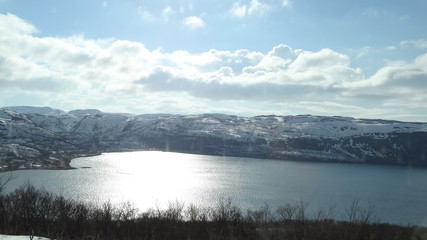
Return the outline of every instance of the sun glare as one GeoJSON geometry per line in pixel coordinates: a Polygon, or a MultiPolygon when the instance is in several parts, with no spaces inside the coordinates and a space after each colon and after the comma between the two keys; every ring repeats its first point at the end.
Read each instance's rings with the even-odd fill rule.
{"type": "Polygon", "coordinates": [[[139,199],[140,208],[153,207],[153,202],[160,207],[164,207],[172,198],[181,201],[193,201],[194,192],[198,189],[203,189],[205,174],[194,169],[198,167],[196,156],[187,154],[169,153],[152,151],[150,152],[140,152],[120,153],[120,158],[117,158],[116,153],[105,154],[105,157],[111,159],[109,168],[115,178],[111,179],[108,183],[104,183],[106,189],[120,189],[120,195],[116,196],[114,202],[125,202],[131,195],[133,199],[139,199]]]}

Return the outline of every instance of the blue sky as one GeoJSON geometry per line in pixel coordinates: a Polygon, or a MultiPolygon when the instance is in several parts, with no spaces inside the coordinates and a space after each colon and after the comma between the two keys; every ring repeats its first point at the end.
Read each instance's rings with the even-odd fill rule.
{"type": "Polygon", "coordinates": [[[383,118],[414,121],[427,121],[427,33],[425,29],[427,6],[426,0],[396,1],[289,0],[193,1],[189,0],[171,1],[102,1],[82,0],[46,1],[0,0],[0,106],[22,105],[49,106],[66,110],[77,108],[97,108],[104,111],[142,113],[155,113],[159,112],[182,113],[218,112],[249,116],[263,114],[304,114],[337,115],[370,118],[383,118]]]}

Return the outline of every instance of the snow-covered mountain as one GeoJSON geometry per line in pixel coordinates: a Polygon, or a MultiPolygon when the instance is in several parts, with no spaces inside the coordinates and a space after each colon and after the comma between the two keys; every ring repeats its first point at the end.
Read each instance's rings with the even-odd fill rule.
{"type": "Polygon", "coordinates": [[[69,112],[48,108],[22,107],[0,108],[0,165],[2,169],[42,167],[49,168],[66,168],[73,157],[96,154],[108,151],[140,150],[153,149],[158,150],[219,155],[298,160],[351,162],[364,163],[391,163],[427,165],[427,123],[416,123],[381,120],[359,119],[335,116],[331,117],[305,115],[289,116],[266,116],[246,117],[218,114],[184,115],[156,114],[135,115],[125,114],[104,113],[98,110],[74,110],[69,112]]]}

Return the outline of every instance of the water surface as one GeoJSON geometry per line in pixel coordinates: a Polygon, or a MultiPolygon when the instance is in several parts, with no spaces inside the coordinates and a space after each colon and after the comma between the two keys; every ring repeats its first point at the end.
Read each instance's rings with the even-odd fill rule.
{"type": "MultiPolygon", "coordinates": [[[[302,200],[309,202],[309,207],[312,211],[333,206],[340,213],[349,207],[354,198],[358,198],[364,207],[371,205],[375,207],[375,214],[384,222],[403,224],[414,224],[427,226],[427,169],[402,166],[300,162],[232,157],[226,157],[148,151],[140,152],[105,153],[99,156],[74,159],[70,164],[77,170],[25,170],[12,172],[15,178],[7,187],[9,191],[28,181],[37,186],[74,199],[100,203],[108,200],[113,203],[130,202],[142,210],[158,206],[163,207],[176,200],[203,206],[213,206],[222,198],[231,197],[234,202],[243,208],[257,208],[268,203],[273,210],[280,206],[302,200]]],[[[2,172],[1,176],[9,175],[2,172]]]]}

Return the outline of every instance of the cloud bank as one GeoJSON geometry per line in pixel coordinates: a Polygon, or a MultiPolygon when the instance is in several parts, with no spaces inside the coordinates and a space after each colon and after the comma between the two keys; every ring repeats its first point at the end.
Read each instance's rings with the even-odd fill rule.
{"type": "MultiPolygon", "coordinates": [[[[114,39],[88,39],[83,36],[57,37],[38,37],[36,27],[12,14],[0,15],[0,105],[15,105],[16,99],[21,99],[19,103],[46,105],[64,109],[91,107],[110,111],[133,112],[170,112],[179,113],[222,112],[244,115],[267,114],[290,114],[305,113],[362,117],[376,117],[427,121],[427,54],[421,55],[411,62],[390,66],[384,66],[371,76],[365,76],[362,69],[352,67],[351,59],[346,55],[326,48],[315,51],[296,49],[284,44],[277,45],[265,53],[243,49],[233,51],[217,50],[195,53],[184,51],[164,52],[160,49],[152,50],[146,48],[143,43],[114,39]]],[[[184,24],[195,27],[203,27],[203,21],[195,17],[184,24]]]]}

